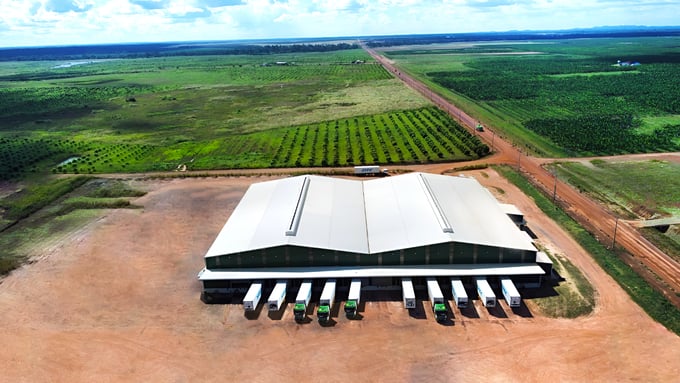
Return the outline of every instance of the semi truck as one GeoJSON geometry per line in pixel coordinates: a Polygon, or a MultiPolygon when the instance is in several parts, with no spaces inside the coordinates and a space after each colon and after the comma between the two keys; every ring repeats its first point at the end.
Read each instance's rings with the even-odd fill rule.
{"type": "Polygon", "coordinates": [[[354,166],[354,175],[359,176],[376,176],[380,177],[388,175],[388,170],[375,165],[371,165],[369,166],[354,166]]]}
{"type": "Polygon", "coordinates": [[[328,279],[325,284],[320,298],[319,307],[317,310],[318,321],[322,324],[328,323],[330,319],[332,306],[334,302],[336,289],[336,279],[328,279]]]}
{"type": "Polygon", "coordinates": [[[447,311],[444,298],[436,278],[429,277],[431,278],[427,278],[427,286],[429,298],[431,302],[433,309],[434,314],[437,322],[441,323],[447,320],[447,311]]]}
{"type": "Polygon", "coordinates": [[[466,291],[462,282],[459,278],[451,278],[451,284],[452,294],[454,302],[458,308],[466,308],[468,304],[468,297],[466,291]]]}
{"type": "Polygon", "coordinates": [[[260,300],[262,291],[262,282],[257,281],[252,283],[245,296],[243,300],[243,306],[245,311],[254,311],[256,308],[260,300]]]}
{"type": "Polygon", "coordinates": [[[312,291],[312,280],[304,280],[301,285],[298,291],[295,302],[294,309],[294,316],[296,321],[299,322],[303,321],[306,317],[307,308],[311,299],[312,291]]]}
{"type": "Polygon", "coordinates": [[[352,279],[349,290],[348,298],[345,303],[344,310],[348,318],[352,319],[356,317],[358,309],[360,303],[361,287],[361,279],[352,279]]]}
{"type": "Polygon", "coordinates": [[[476,277],[475,279],[477,288],[477,292],[480,299],[482,303],[485,307],[496,307],[496,297],[488,283],[485,277],[476,277]]]}
{"type": "Polygon", "coordinates": [[[287,281],[283,280],[277,282],[268,299],[268,305],[269,311],[278,311],[285,300],[287,285],[287,281]]]}
{"type": "Polygon", "coordinates": [[[416,308],[416,301],[415,294],[412,281],[410,278],[402,278],[401,283],[402,283],[403,299],[404,308],[408,309],[412,309],[416,308]]]}
{"type": "Polygon", "coordinates": [[[519,307],[521,304],[521,297],[515,286],[511,280],[511,279],[507,277],[503,277],[501,280],[501,287],[503,295],[506,301],[510,307],[519,307]]]}

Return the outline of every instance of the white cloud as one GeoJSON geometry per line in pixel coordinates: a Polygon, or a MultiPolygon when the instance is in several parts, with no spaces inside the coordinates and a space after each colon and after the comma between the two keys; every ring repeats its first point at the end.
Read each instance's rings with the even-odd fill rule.
{"type": "Polygon", "coordinates": [[[447,0],[93,0],[0,0],[0,45],[6,46],[186,40],[212,40],[281,37],[306,37],[422,33],[444,33],[539,29],[554,29],[608,25],[680,25],[680,8],[675,0],[447,0]]]}

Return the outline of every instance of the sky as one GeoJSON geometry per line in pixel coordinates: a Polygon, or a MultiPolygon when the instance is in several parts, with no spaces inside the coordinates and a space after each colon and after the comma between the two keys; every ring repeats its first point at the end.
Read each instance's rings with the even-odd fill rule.
{"type": "Polygon", "coordinates": [[[604,26],[638,25],[655,26],[680,26],[680,0],[422,0],[118,0],[0,0],[0,47],[95,44],[137,42],[193,41],[313,37],[359,36],[409,34],[482,32],[520,30],[550,30],[604,26]]]}

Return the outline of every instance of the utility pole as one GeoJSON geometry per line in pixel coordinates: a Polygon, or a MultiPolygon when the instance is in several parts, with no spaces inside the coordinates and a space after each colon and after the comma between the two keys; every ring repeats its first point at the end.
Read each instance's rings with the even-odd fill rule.
{"type": "Polygon", "coordinates": [[[619,218],[617,216],[615,223],[614,234],[613,232],[612,250],[616,249],[615,248],[616,237],[617,231],[619,218]]]}
{"type": "Polygon", "coordinates": [[[518,171],[521,171],[521,150],[518,146],[518,171]]]}
{"type": "Polygon", "coordinates": [[[494,143],[495,133],[496,132],[492,131],[492,135],[491,150],[492,152],[494,149],[494,143]]]}

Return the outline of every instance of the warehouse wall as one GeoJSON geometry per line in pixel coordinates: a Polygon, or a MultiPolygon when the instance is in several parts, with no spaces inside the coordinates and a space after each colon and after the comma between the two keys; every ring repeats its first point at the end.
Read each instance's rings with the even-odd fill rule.
{"type": "Polygon", "coordinates": [[[445,264],[513,263],[533,263],[536,259],[536,253],[532,251],[510,249],[463,243],[444,243],[439,244],[375,254],[360,254],[337,251],[291,246],[274,247],[235,254],[206,258],[206,268],[211,269],[269,267],[347,266],[371,266],[445,264]]]}

